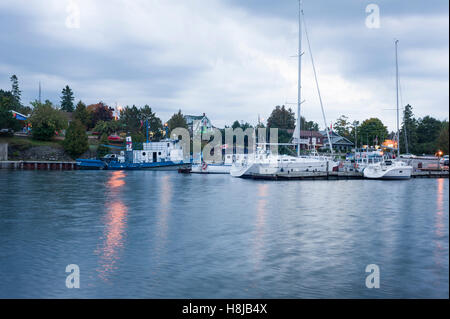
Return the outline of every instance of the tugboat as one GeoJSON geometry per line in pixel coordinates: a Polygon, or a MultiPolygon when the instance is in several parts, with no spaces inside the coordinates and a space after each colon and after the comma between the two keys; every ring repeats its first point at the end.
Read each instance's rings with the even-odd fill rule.
{"type": "Polygon", "coordinates": [[[190,161],[185,161],[183,155],[183,150],[178,140],[172,139],[164,139],[158,142],[148,142],[143,143],[142,150],[134,150],[132,140],[129,135],[126,139],[126,151],[121,151],[119,155],[112,154],[101,159],[76,159],[76,166],[81,169],[96,169],[119,170],[177,170],[190,169],[191,165],[190,161]]]}

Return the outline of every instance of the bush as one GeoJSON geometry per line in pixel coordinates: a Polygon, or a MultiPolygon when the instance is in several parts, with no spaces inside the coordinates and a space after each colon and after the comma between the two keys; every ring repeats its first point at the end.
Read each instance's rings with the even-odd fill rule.
{"type": "Polygon", "coordinates": [[[94,129],[93,130],[101,135],[105,134],[108,135],[115,132],[119,129],[119,122],[117,121],[111,120],[113,121],[102,121],[100,120],[96,125],[94,129]]]}
{"type": "Polygon", "coordinates": [[[34,103],[34,109],[30,118],[30,121],[32,125],[32,135],[34,139],[41,140],[51,140],[57,131],[64,129],[67,125],[67,121],[66,117],[62,113],[62,112],[54,108],[53,107],[51,102],[47,100],[44,104],[38,102],[34,103]]]}
{"type": "Polygon", "coordinates": [[[88,140],[84,125],[78,120],[73,120],[70,124],[67,130],[65,139],[63,144],[65,151],[73,157],[76,157],[87,151],[89,149],[88,140]]]}

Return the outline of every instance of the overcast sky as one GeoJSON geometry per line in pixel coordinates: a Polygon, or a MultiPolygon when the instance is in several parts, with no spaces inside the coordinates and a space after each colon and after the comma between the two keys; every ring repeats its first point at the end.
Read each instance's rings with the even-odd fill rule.
{"type": "MultiPolygon", "coordinates": [[[[74,90],[75,98],[89,104],[103,101],[110,105],[149,105],[165,121],[180,108],[186,114],[207,114],[215,126],[229,125],[236,119],[256,123],[258,114],[266,120],[275,105],[297,102],[297,62],[296,57],[298,42],[298,2],[294,0],[103,0],[0,0],[0,88],[10,89],[9,76],[18,75],[23,102],[27,104],[38,97],[38,81],[42,82],[42,97],[59,105],[62,88],[67,84],[74,90]]],[[[344,114],[352,120],[363,120],[370,117],[379,117],[391,130],[395,130],[395,76],[394,39],[399,39],[399,60],[402,104],[410,103],[416,116],[430,115],[440,119],[448,119],[449,89],[449,21],[447,0],[416,1],[304,0],[303,5],[328,124],[344,114]],[[380,28],[368,28],[366,24],[366,5],[376,3],[380,11],[380,28]]],[[[305,38],[303,36],[305,53],[303,61],[302,85],[304,101],[301,115],[324,126],[305,38]]]]}

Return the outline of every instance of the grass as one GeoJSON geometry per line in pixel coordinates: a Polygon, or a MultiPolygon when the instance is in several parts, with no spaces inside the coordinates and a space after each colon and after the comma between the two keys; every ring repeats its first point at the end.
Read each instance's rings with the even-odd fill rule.
{"type": "Polygon", "coordinates": [[[20,148],[24,149],[35,146],[48,146],[55,147],[59,148],[62,147],[62,140],[57,140],[45,141],[35,140],[30,137],[22,137],[15,136],[11,137],[0,137],[0,143],[7,143],[11,145],[12,146],[16,146],[20,148]]]}

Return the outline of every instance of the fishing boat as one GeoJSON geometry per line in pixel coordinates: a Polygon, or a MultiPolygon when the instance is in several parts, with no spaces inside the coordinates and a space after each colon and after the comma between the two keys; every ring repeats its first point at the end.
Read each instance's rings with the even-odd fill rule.
{"type": "MultiPolygon", "coordinates": [[[[272,154],[265,148],[271,143],[256,143],[257,147],[253,154],[244,161],[234,163],[229,173],[234,177],[270,178],[277,177],[293,178],[304,175],[307,172],[323,172],[335,170],[340,163],[334,161],[333,156],[320,156],[315,149],[307,155],[301,155],[300,151],[302,142],[300,134],[301,122],[300,110],[301,106],[301,75],[302,41],[302,17],[303,13],[301,1],[299,1],[299,27],[298,72],[297,121],[293,136],[293,144],[288,144],[276,143],[276,145],[297,145],[297,156],[272,154]]],[[[305,32],[307,39],[318,94],[325,126],[328,127],[326,120],[315,68],[308,36],[308,34],[305,27],[305,32]]],[[[330,151],[333,150],[328,129],[326,130],[330,151]]]]}
{"type": "Polygon", "coordinates": [[[191,165],[190,160],[186,161],[183,156],[183,150],[178,140],[172,139],[164,139],[158,142],[148,142],[142,143],[142,149],[133,149],[133,145],[131,137],[126,137],[126,151],[120,151],[119,155],[114,154],[100,159],[76,159],[76,166],[81,169],[96,169],[119,170],[173,170],[188,169],[191,165]]]}
{"type": "Polygon", "coordinates": [[[397,122],[397,131],[396,135],[397,147],[397,159],[384,159],[383,161],[373,164],[366,166],[363,173],[365,178],[372,179],[407,179],[411,178],[413,167],[401,160],[400,152],[399,133],[399,88],[398,65],[398,40],[395,41],[395,54],[396,76],[396,100],[397,122]]]}

